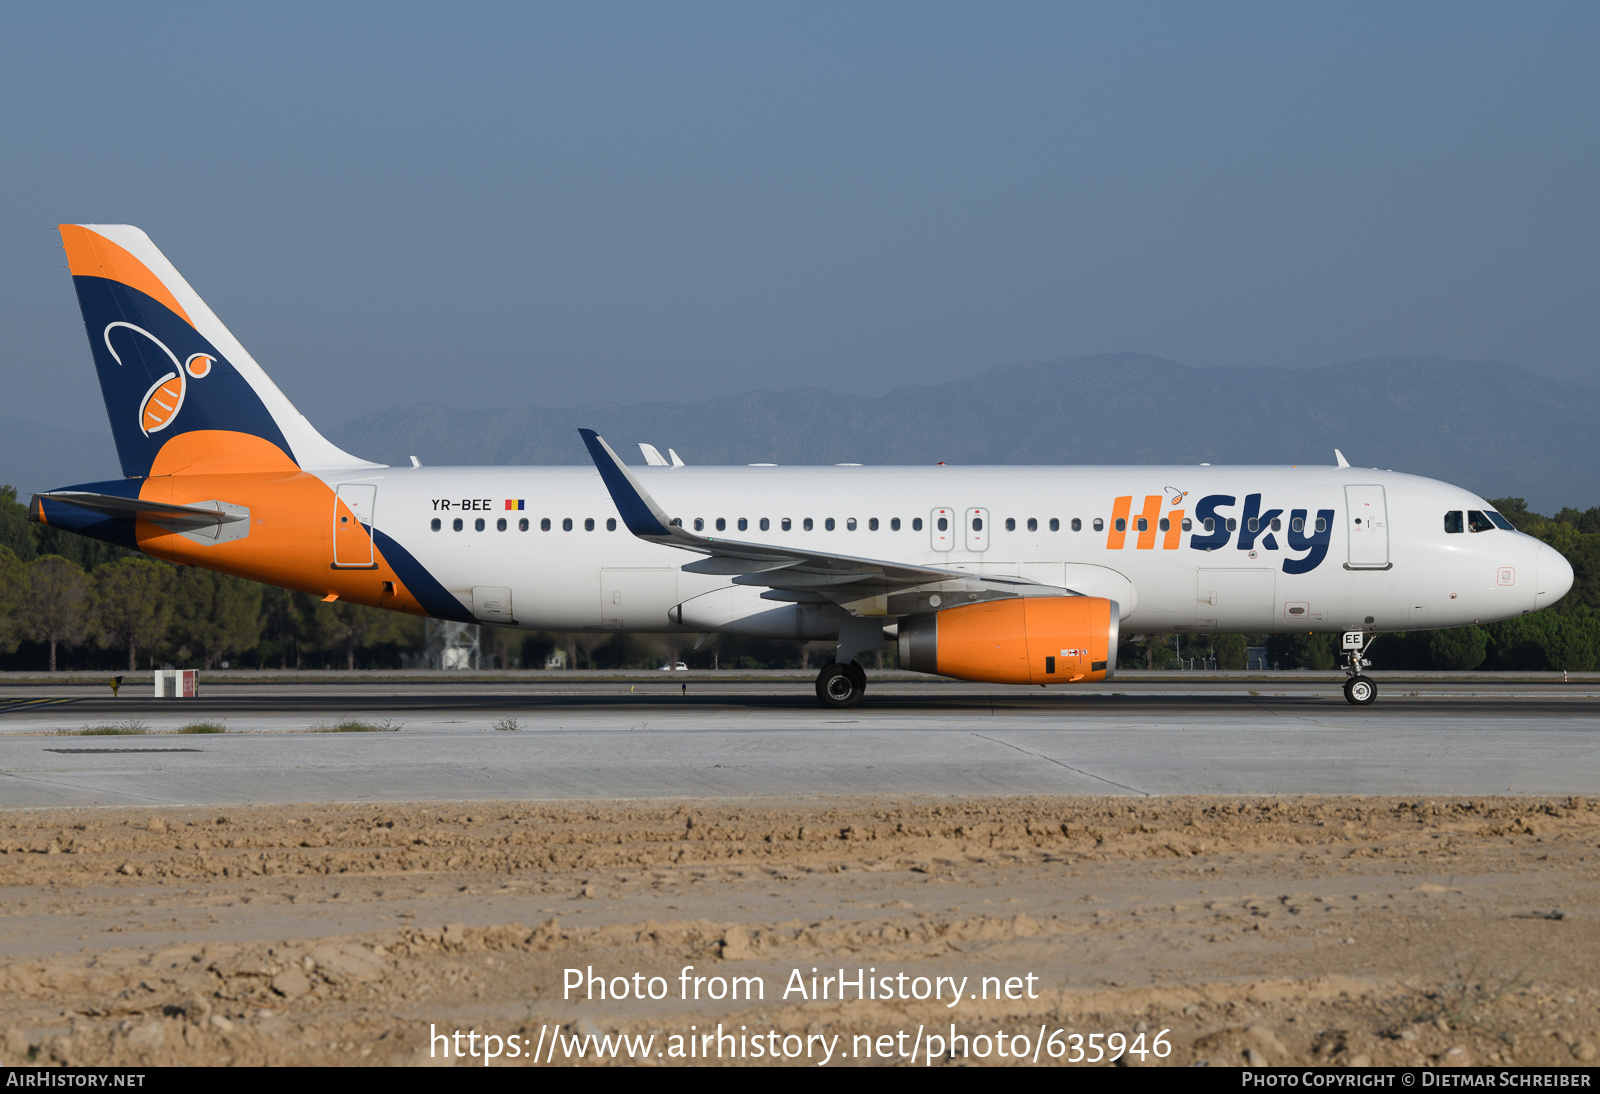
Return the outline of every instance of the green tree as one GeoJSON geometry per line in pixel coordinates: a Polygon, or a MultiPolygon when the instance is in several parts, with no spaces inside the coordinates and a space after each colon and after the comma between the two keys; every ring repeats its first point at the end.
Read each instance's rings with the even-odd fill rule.
{"type": "Polygon", "coordinates": [[[323,648],[343,652],[347,670],[355,670],[357,652],[368,647],[402,640],[417,630],[414,622],[404,614],[341,600],[326,604],[319,604],[316,613],[323,648]]]}
{"type": "Polygon", "coordinates": [[[1487,630],[1481,627],[1462,627],[1429,632],[1428,642],[1429,668],[1446,671],[1459,671],[1475,669],[1485,661],[1489,638],[1487,630]]]}
{"type": "Polygon", "coordinates": [[[0,546],[7,548],[22,562],[30,562],[38,555],[34,531],[37,526],[29,520],[27,508],[18,502],[15,487],[10,485],[0,486],[0,546]]]}
{"type": "Polygon", "coordinates": [[[1213,637],[1213,644],[1218,670],[1245,670],[1248,666],[1248,645],[1245,636],[1234,634],[1218,634],[1213,637]]]}
{"type": "Polygon", "coordinates": [[[49,645],[49,671],[56,672],[58,646],[77,646],[93,631],[93,590],[89,578],[77,564],[59,556],[47,555],[35,559],[28,567],[28,584],[23,615],[25,634],[35,640],[49,645]]]}
{"type": "Polygon", "coordinates": [[[223,657],[256,647],[262,630],[262,585],[222,573],[191,567],[180,570],[174,589],[173,631],[176,639],[200,657],[205,667],[216,667],[223,657]]]}
{"type": "Polygon", "coordinates": [[[27,568],[8,547],[0,545],[0,653],[10,653],[16,649],[23,622],[21,614],[24,607],[29,583],[27,568]]]}
{"type": "Polygon", "coordinates": [[[1304,668],[1318,670],[1334,669],[1338,663],[1337,634],[1272,634],[1267,640],[1267,653],[1268,663],[1284,669],[1304,668]]]}
{"type": "Polygon", "coordinates": [[[165,638],[172,620],[174,573],[171,567],[153,560],[129,557],[101,566],[94,574],[99,606],[99,619],[102,646],[127,648],[129,672],[136,670],[138,650],[150,648],[165,638]]]}

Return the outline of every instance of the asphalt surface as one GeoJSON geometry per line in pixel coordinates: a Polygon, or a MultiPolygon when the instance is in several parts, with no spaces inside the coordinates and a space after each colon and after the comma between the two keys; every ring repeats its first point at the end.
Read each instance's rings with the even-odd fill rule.
{"type": "Polygon", "coordinates": [[[9,687],[0,698],[0,808],[310,802],[738,798],[813,800],[833,797],[1052,794],[1593,794],[1600,790],[1600,683],[1381,680],[1378,703],[1361,709],[1346,704],[1332,679],[1210,683],[1203,680],[1115,681],[1099,689],[1051,690],[894,680],[874,681],[862,705],[844,712],[821,709],[806,680],[711,681],[566,680],[525,687],[457,682],[401,687],[381,681],[338,684],[207,684],[195,700],[156,700],[136,686],[114,701],[105,688],[9,687]],[[145,735],[82,735],[82,729],[141,722],[145,735]],[[178,728],[201,719],[221,723],[226,734],[177,734],[178,728]],[[326,732],[349,719],[381,731],[326,732]]]}

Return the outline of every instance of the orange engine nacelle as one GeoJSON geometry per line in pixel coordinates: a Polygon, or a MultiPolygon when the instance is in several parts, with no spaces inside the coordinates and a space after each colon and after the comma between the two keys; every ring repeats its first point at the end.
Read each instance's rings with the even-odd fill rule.
{"type": "Polygon", "coordinates": [[[1027,597],[971,604],[902,620],[899,628],[898,647],[900,668],[969,680],[1018,684],[1043,684],[1106,680],[1114,674],[1119,631],[1119,608],[1115,601],[1093,597],[1027,597]]]}

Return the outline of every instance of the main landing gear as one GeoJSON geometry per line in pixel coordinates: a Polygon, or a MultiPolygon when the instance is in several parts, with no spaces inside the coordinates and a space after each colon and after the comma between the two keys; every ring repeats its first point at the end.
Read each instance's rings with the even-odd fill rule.
{"type": "Polygon", "coordinates": [[[1343,639],[1343,651],[1349,676],[1343,686],[1344,696],[1350,704],[1361,706],[1369,705],[1376,699],[1377,691],[1375,682],[1369,677],[1362,674],[1361,670],[1372,663],[1364,658],[1364,653],[1376,636],[1369,638],[1362,632],[1344,632],[1343,639]]]}
{"type": "Polygon", "coordinates": [[[832,661],[820,671],[815,686],[818,699],[825,708],[848,708],[858,703],[864,693],[866,682],[864,669],[852,660],[847,665],[832,661]]]}

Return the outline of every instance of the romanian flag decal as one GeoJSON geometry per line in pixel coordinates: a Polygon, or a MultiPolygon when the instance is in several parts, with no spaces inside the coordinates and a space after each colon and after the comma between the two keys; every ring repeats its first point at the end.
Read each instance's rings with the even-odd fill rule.
{"type": "Polygon", "coordinates": [[[513,510],[520,511],[525,509],[525,501],[522,499],[507,499],[505,502],[505,509],[509,511],[513,510]]]}

